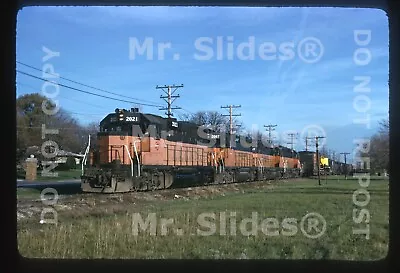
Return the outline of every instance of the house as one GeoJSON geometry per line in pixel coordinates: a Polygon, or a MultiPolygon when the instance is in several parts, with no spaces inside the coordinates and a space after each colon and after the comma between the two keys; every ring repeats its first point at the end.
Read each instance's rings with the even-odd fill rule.
{"type": "Polygon", "coordinates": [[[75,159],[76,164],[79,165],[84,156],[83,154],[78,154],[70,152],[67,152],[63,150],[59,150],[56,157],[55,158],[55,163],[66,163],[68,157],[74,157],[75,159]]]}
{"type": "MultiPolygon", "coordinates": [[[[84,158],[84,154],[78,154],[62,150],[59,150],[54,158],[46,158],[46,161],[52,161],[56,163],[61,164],[66,163],[68,157],[74,157],[77,165],[81,164],[82,159],[84,158]]],[[[26,154],[30,155],[34,155],[34,157],[39,158],[39,159],[43,157],[41,150],[38,146],[32,146],[27,149],[26,154]]]]}

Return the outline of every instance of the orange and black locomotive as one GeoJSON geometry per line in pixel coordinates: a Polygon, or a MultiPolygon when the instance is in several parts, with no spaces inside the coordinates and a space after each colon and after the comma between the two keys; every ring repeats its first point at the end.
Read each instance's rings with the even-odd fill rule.
{"type": "Polygon", "coordinates": [[[117,108],[114,113],[108,114],[100,123],[100,130],[97,134],[97,138],[93,142],[89,136],[89,141],[82,164],[81,188],[85,192],[95,192],[108,193],[163,189],[169,188],[182,177],[190,178],[188,183],[206,185],[282,178],[297,177],[301,176],[301,166],[298,153],[285,147],[268,147],[262,144],[260,140],[254,141],[248,137],[242,137],[219,132],[210,126],[197,124],[186,121],[179,121],[175,118],[165,118],[151,114],[140,113],[137,107],[127,110],[117,108]]]}

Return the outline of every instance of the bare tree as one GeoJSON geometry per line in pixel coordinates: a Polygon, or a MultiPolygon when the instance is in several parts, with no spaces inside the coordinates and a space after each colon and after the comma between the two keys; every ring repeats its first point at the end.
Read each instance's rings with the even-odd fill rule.
{"type": "MultiPolygon", "coordinates": [[[[229,117],[224,116],[220,113],[216,111],[200,111],[193,114],[184,114],[180,116],[181,119],[185,121],[189,121],[195,123],[199,125],[210,125],[215,126],[217,132],[223,131],[229,132],[229,128],[230,124],[229,121],[229,117]]],[[[236,128],[237,133],[241,131],[241,128],[239,123],[234,121],[233,123],[233,127],[236,128]]]]}
{"type": "Polygon", "coordinates": [[[364,157],[368,157],[370,161],[370,168],[373,173],[386,171],[389,172],[389,124],[388,120],[383,120],[379,122],[380,127],[377,133],[371,137],[370,142],[369,152],[365,153],[359,152],[358,155],[360,158],[364,157]]]}
{"type": "Polygon", "coordinates": [[[374,135],[371,139],[370,146],[370,151],[369,155],[371,162],[371,169],[376,172],[379,172],[384,170],[389,171],[389,124],[388,120],[384,120],[380,122],[380,128],[378,133],[374,135]]]}
{"type": "Polygon", "coordinates": [[[80,148],[80,152],[83,153],[85,150],[88,144],[88,140],[89,136],[90,135],[92,139],[95,139],[96,136],[99,131],[99,122],[93,122],[81,127],[79,131],[80,148]]]}
{"type": "Polygon", "coordinates": [[[319,152],[320,156],[329,157],[329,151],[327,147],[326,146],[325,144],[324,146],[322,146],[319,150],[319,152]]]}

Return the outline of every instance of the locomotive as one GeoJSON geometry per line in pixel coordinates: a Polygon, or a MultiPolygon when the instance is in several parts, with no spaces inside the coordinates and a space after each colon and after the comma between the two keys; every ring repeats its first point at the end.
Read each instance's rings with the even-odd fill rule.
{"type": "Polygon", "coordinates": [[[129,110],[116,108],[114,113],[108,114],[100,123],[100,128],[93,145],[89,135],[89,140],[82,163],[81,188],[83,192],[113,193],[162,189],[169,188],[182,177],[191,177],[189,185],[223,184],[228,183],[299,177],[302,173],[299,154],[295,151],[285,147],[269,147],[262,144],[261,140],[257,140],[247,136],[238,136],[220,132],[216,128],[186,121],[179,121],[175,118],[166,118],[152,114],[141,113],[137,107],[129,110]]]}

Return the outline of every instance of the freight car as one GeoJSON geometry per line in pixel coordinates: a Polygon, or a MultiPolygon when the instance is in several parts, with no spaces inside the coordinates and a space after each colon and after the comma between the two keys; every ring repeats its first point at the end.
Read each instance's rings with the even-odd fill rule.
{"type": "Polygon", "coordinates": [[[352,164],[348,164],[338,161],[332,160],[332,174],[337,175],[345,175],[343,174],[352,175],[353,173],[353,168],[352,164]]]}
{"type": "Polygon", "coordinates": [[[299,154],[300,159],[303,169],[302,176],[306,177],[317,176],[319,167],[320,175],[342,175],[346,173],[351,174],[353,169],[351,164],[346,164],[342,162],[330,159],[324,156],[320,156],[319,165],[318,167],[317,162],[317,157],[316,152],[310,151],[300,151],[299,154]]]}
{"type": "Polygon", "coordinates": [[[318,165],[317,167],[317,162],[316,153],[311,151],[300,151],[298,152],[302,167],[302,175],[303,177],[307,177],[317,175],[318,165]]]}
{"type": "Polygon", "coordinates": [[[242,138],[216,132],[213,128],[171,118],[165,118],[151,114],[140,113],[137,108],[126,110],[117,108],[114,113],[108,114],[100,123],[100,130],[93,144],[89,141],[82,164],[81,189],[85,192],[95,192],[106,193],[164,189],[171,187],[178,176],[191,175],[193,179],[192,184],[214,184],[271,179],[286,177],[298,177],[301,172],[301,168],[299,156],[296,152],[279,147],[274,148],[262,146],[259,140],[254,146],[248,138],[242,138]]]}

